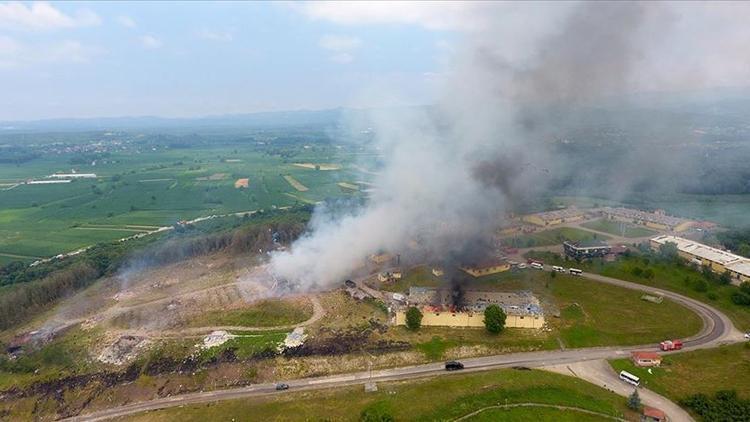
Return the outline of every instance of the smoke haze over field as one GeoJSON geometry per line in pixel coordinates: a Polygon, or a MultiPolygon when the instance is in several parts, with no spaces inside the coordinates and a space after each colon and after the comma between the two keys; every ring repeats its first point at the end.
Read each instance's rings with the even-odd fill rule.
{"type": "MultiPolygon", "coordinates": [[[[362,264],[368,255],[382,250],[409,255],[409,244],[417,241],[421,252],[434,261],[442,261],[446,256],[465,259],[474,244],[481,243],[513,202],[541,191],[558,175],[576,176],[580,170],[554,158],[550,141],[581,124],[582,110],[602,102],[621,101],[637,89],[667,87],[708,78],[718,73],[697,68],[691,57],[678,57],[671,50],[678,35],[686,30],[680,11],[665,3],[615,3],[546,4],[545,13],[537,15],[539,5],[507,5],[486,7],[479,26],[467,34],[440,79],[440,94],[435,109],[373,113],[370,124],[375,130],[375,143],[382,153],[384,165],[374,182],[378,188],[364,207],[348,216],[333,218],[322,207],[315,212],[309,233],[294,243],[289,252],[279,252],[272,256],[271,269],[279,276],[311,287],[340,281],[362,264]],[[506,25],[509,12],[515,21],[514,33],[506,25]],[[518,25],[528,18],[528,31],[518,25]],[[682,64],[683,72],[673,73],[682,64]]],[[[636,168],[668,157],[653,150],[645,157],[636,145],[611,168],[636,168]]],[[[631,177],[620,177],[613,190],[627,191],[639,182],[637,171],[631,177]]]]}

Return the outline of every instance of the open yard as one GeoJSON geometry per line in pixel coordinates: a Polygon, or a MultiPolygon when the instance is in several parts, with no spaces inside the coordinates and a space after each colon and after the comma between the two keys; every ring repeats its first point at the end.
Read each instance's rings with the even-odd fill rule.
{"type": "Polygon", "coordinates": [[[510,246],[518,248],[523,248],[539,246],[545,246],[561,244],[563,241],[568,240],[576,242],[584,242],[596,240],[606,240],[610,237],[580,229],[568,227],[561,227],[528,234],[519,235],[510,237],[504,239],[504,243],[510,246]]]}
{"type": "Polygon", "coordinates": [[[703,393],[711,396],[718,391],[731,389],[736,390],[739,396],[745,399],[750,399],[750,343],[725,346],[715,349],[700,350],[666,355],[663,360],[661,367],[651,369],[651,374],[647,369],[635,367],[630,359],[622,359],[611,361],[612,366],[618,371],[626,370],[640,377],[642,385],[674,400],[678,400],[693,394],[703,393]]]}
{"type": "MultiPolygon", "coordinates": [[[[123,419],[131,421],[149,421],[237,419],[242,420],[251,414],[255,420],[276,421],[328,420],[359,421],[363,411],[389,416],[396,420],[451,420],[497,404],[528,402],[578,407],[607,415],[634,419],[636,415],[625,407],[625,399],[579,379],[537,370],[523,371],[508,369],[475,374],[459,374],[412,381],[380,383],[376,393],[365,393],[361,386],[319,391],[292,393],[262,398],[253,398],[161,410],[123,419]]],[[[511,410],[489,410],[472,420],[551,420],[575,421],[582,420],[598,420],[566,411],[526,408],[511,410]]]]}
{"type": "Polygon", "coordinates": [[[631,238],[636,238],[640,237],[653,236],[658,233],[641,226],[605,219],[599,219],[580,224],[584,227],[601,232],[605,232],[613,235],[631,238]]]}
{"type": "Polygon", "coordinates": [[[302,298],[294,299],[269,299],[263,300],[243,306],[234,306],[228,309],[212,310],[196,315],[190,320],[188,325],[201,327],[206,326],[233,326],[256,327],[269,327],[290,325],[302,322],[310,318],[313,312],[312,305],[309,300],[302,298]]]}

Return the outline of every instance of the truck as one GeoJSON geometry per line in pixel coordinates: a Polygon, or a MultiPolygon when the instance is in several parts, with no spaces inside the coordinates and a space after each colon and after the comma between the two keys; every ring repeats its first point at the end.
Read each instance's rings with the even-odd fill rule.
{"type": "Polygon", "coordinates": [[[665,340],[660,343],[660,349],[663,351],[671,351],[678,350],[682,349],[683,345],[682,341],[680,340],[665,340]]]}

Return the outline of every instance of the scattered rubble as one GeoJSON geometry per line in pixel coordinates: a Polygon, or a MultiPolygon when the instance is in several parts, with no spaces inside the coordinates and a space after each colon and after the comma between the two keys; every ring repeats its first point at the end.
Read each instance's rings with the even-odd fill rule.
{"type": "Polygon", "coordinates": [[[217,330],[212,332],[203,339],[203,343],[196,346],[202,349],[208,349],[214,347],[219,346],[230,340],[236,336],[225,331],[221,330],[217,330]]]}
{"type": "Polygon", "coordinates": [[[307,334],[304,333],[304,327],[296,327],[293,331],[288,334],[284,340],[282,345],[280,345],[280,352],[286,349],[298,347],[303,345],[306,338],[307,338],[307,334]]]}
{"type": "Polygon", "coordinates": [[[114,343],[109,346],[105,347],[98,357],[99,361],[119,366],[129,362],[137,356],[150,342],[144,337],[125,335],[118,338],[114,343]]]}

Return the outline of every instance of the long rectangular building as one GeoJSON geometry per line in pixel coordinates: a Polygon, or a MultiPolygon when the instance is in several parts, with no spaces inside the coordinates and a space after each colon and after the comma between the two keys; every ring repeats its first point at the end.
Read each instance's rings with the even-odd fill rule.
{"type": "Polygon", "coordinates": [[[713,247],[691,240],[680,237],[667,235],[663,235],[652,238],[650,242],[653,249],[657,249],[662,245],[666,243],[674,243],[678,250],[679,255],[685,259],[698,262],[702,265],[711,268],[711,270],[718,273],[729,272],[732,278],[734,284],[740,284],[741,282],[750,281],[750,259],[713,247]]]}

